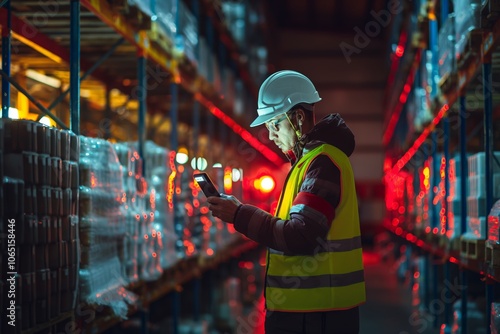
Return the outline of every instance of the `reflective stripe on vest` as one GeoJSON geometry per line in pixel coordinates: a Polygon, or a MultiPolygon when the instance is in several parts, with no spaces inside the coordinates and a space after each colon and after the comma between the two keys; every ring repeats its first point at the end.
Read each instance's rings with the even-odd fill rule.
{"type": "Polygon", "coordinates": [[[353,173],[348,157],[340,150],[330,145],[324,144],[307,153],[294,166],[290,172],[280,198],[277,208],[276,215],[282,219],[289,219],[290,210],[295,211],[292,204],[298,193],[308,167],[315,157],[322,154],[329,156],[332,161],[340,171],[341,179],[341,194],[339,203],[326,240],[318,240],[318,246],[311,255],[287,255],[271,249],[268,250],[268,264],[266,282],[266,306],[269,310],[284,311],[320,311],[351,308],[365,302],[365,287],[357,201],[353,173]]]}

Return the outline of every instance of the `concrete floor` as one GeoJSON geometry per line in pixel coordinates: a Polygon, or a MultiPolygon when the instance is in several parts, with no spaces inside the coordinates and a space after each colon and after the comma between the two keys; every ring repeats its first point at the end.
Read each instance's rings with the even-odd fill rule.
{"type": "Polygon", "coordinates": [[[396,273],[396,264],[393,262],[382,262],[378,254],[370,251],[365,251],[364,255],[365,271],[365,276],[367,291],[367,302],[360,307],[360,334],[438,334],[440,330],[433,328],[434,322],[431,317],[425,317],[420,315],[417,307],[412,306],[413,301],[411,287],[406,283],[398,281],[396,273]]]}

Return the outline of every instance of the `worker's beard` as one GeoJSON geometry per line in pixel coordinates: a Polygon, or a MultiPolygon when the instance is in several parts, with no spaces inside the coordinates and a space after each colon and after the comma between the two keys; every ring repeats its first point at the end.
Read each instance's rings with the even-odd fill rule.
{"type": "Polygon", "coordinates": [[[283,151],[288,160],[293,164],[302,156],[302,150],[304,145],[303,145],[301,141],[297,140],[294,144],[293,147],[286,151],[283,151]]]}

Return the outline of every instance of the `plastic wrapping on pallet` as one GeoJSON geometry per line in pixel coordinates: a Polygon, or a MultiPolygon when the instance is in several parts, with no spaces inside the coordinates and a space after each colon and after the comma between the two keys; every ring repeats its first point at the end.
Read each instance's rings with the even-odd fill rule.
{"type": "Polygon", "coordinates": [[[148,141],[145,146],[146,156],[145,155],[146,165],[146,175],[150,188],[151,203],[156,205],[150,209],[154,214],[153,230],[159,238],[158,245],[161,249],[159,253],[160,266],[165,269],[171,267],[178,259],[175,250],[175,245],[177,238],[175,233],[173,209],[170,205],[168,194],[169,192],[169,181],[172,173],[170,157],[175,157],[175,152],[170,152],[165,148],[148,141]]]}
{"type": "Polygon", "coordinates": [[[132,293],[125,291],[124,287],[127,282],[120,262],[123,257],[122,247],[126,233],[125,217],[126,213],[123,201],[125,194],[123,184],[123,172],[115,151],[109,142],[100,139],[80,137],[80,161],[79,165],[80,187],[79,216],[80,214],[79,233],[81,248],[80,269],[79,273],[80,283],[80,292],[82,300],[92,304],[109,306],[119,317],[125,317],[127,313],[127,304],[135,298],[132,293]]]}
{"type": "Polygon", "coordinates": [[[201,241],[200,239],[202,235],[203,227],[195,217],[193,192],[194,182],[192,177],[193,171],[189,165],[178,165],[176,169],[175,177],[173,186],[175,187],[174,212],[174,226],[178,239],[176,243],[176,249],[178,256],[182,258],[187,257],[191,257],[198,254],[201,241]]]}
{"type": "Polygon", "coordinates": [[[147,0],[133,0],[133,2],[138,3],[138,7],[149,7],[159,25],[161,32],[171,40],[174,40],[176,33],[178,32],[176,24],[176,18],[179,10],[177,6],[178,1],[170,0],[155,1],[147,0]]]}
{"type": "Polygon", "coordinates": [[[455,35],[456,45],[455,50],[457,59],[463,53],[469,37],[469,32],[472,30],[480,27],[481,7],[481,0],[456,0],[452,2],[454,3],[455,20],[455,35]]]}
{"type": "Polygon", "coordinates": [[[247,13],[246,3],[242,2],[224,1],[222,4],[222,9],[228,29],[231,33],[234,39],[239,45],[243,47],[246,42],[245,37],[246,39],[247,26],[248,22],[244,19],[247,13]]]}
{"type": "Polygon", "coordinates": [[[487,219],[488,231],[488,244],[493,245],[500,245],[500,200],[498,200],[493,206],[489,214],[487,219]]]}
{"type": "Polygon", "coordinates": [[[499,334],[500,332],[500,303],[493,302],[491,305],[491,320],[490,324],[491,334],[499,334]]]}
{"type": "MultiPolygon", "coordinates": [[[[467,179],[468,188],[467,205],[467,233],[472,234],[481,239],[486,239],[489,226],[487,222],[488,211],[492,209],[486,207],[486,185],[485,174],[486,170],[485,157],[485,152],[479,152],[468,157],[468,169],[469,173],[467,179]]],[[[493,160],[492,178],[493,194],[493,201],[500,199],[500,166],[493,160]]],[[[492,159],[500,159],[500,152],[494,152],[492,159]]]]}
{"type": "Polygon", "coordinates": [[[184,2],[179,2],[179,22],[178,33],[175,39],[175,45],[177,49],[188,57],[192,61],[196,63],[198,60],[196,56],[196,49],[198,45],[198,23],[196,17],[192,14],[187,6],[184,2]]]}
{"type": "Polygon", "coordinates": [[[438,62],[439,76],[441,80],[445,78],[452,73],[456,72],[455,49],[455,14],[451,13],[440,29],[438,36],[438,62]]]}
{"type": "MultiPolygon", "coordinates": [[[[127,232],[123,246],[125,253],[123,260],[123,266],[131,283],[139,279],[148,281],[157,279],[162,274],[161,260],[164,245],[163,238],[165,234],[163,230],[157,230],[155,225],[156,190],[152,188],[150,182],[144,176],[143,166],[144,162],[138,154],[137,143],[120,143],[114,145],[124,172],[124,189],[126,195],[123,200],[127,214],[126,226],[127,232]]],[[[148,164],[155,160],[149,157],[148,148],[145,149],[146,176],[151,170],[148,164]]],[[[151,147],[149,143],[146,147],[151,147]]]]}
{"type": "Polygon", "coordinates": [[[422,131],[423,127],[432,119],[432,114],[431,110],[432,102],[437,93],[433,83],[435,79],[433,75],[432,60],[432,52],[429,50],[422,52],[422,65],[420,69],[421,87],[414,87],[413,96],[415,103],[413,114],[408,116],[411,128],[418,132],[422,131]]]}
{"type": "Polygon", "coordinates": [[[449,170],[449,194],[447,199],[448,205],[448,234],[450,239],[458,237],[462,234],[461,227],[461,195],[460,186],[461,178],[460,159],[460,155],[450,159],[449,170]]]}

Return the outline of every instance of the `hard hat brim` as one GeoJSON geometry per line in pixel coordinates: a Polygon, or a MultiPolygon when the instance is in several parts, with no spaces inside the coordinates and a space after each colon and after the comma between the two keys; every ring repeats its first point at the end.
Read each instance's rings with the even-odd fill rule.
{"type": "Polygon", "coordinates": [[[250,127],[255,127],[263,124],[269,120],[275,117],[285,113],[285,111],[278,111],[272,113],[258,116],[250,125],[250,127]]]}

